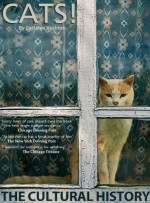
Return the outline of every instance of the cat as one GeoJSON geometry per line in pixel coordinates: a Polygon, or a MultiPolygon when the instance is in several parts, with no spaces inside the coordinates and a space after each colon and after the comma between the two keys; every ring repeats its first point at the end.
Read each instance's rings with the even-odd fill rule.
{"type": "MultiPolygon", "coordinates": [[[[99,183],[102,184],[115,184],[117,183],[115,179],[121,152],[124,145],[126,141],[130,131],[132,123],[132,119],[125,119],[117,118],[119,119],[114,118],[110,119],[111,118],[107,119],[98,119],[98,173],[99,183]]],[[[130,76],[126,78],[121,80],[117,79],[110,79],[108,80],[102,77],[100,77],[100,82],[99,95],[100,105],[104,107],[127,107],[132,106],[133,101],[134,97],[134,92],[133,87],[134,77],[135,76],[131,75],[130,76]]]]}
{"type": "MultiPolygon", "coordinates": [[[[128,136],[132,123],[132,119],[98,119],[98,175],[100,184],[116,184],[115,177],[118,166],[121,151],[128,136]]],[[[110,80],[100,77],[99,93],[100,105],[104,107],[119,107],[119,106],[123,107],[132,106],[134,95],[133,87],[134,77],[135,76],[131,75],[124,80],[120,80],[114,79],[110,80]]],[[[21,176],[9,178],[4,181],[4,184],[30,184],[36,183],[40,184],[49,183],[55,183],[62,184],[67,183],[78,184],[78,167],[79,163],[78,154],[78,134],[77,132],[73,143],[70,161],[70,169],[72,175],[63,177],[51,176],[40,176],[36,177],[30,176],[21,176]]]]}

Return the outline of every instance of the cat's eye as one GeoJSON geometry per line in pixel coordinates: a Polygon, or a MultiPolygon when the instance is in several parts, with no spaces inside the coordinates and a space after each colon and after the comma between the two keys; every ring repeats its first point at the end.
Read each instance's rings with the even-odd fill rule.
{"type": "Polygon", "coordinates": [[[110,94],[106,94],[107,97],[112,97],[112,95],[110,94]]]}
{"type": "Polygon", "coordinates": [[[121,98],[125,97],[127,94],[121,94],[120,97],[121,98]]]}

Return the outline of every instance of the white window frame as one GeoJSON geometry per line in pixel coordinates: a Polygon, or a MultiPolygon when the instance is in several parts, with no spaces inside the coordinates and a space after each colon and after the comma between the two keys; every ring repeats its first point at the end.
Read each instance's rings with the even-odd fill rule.
{"type": "MultiPolygon", "coordinates": [[[[60,188],[64,188],[64,192],[67,188],[72,189],[74,188],[77,192],[81,189],[93,189],[93,191],[96,191],[95,187],[97,186],[97,118],[109,118],[115,117],[120,118],[120,117],[135,118],[150,118],[150,108],[148,107],[115,108],[102,108],[96,107],[97,103],[96,66],[96,0],[77,0],[77,39],[78,43],[77,47],[78,51],[78,107],[42,107],[38,108],[28,107],[8,107],[0,109],[0,116],[23,116],[28,117],[32,116],[36,117],[43,116],[68,116],[70,117],[75,116],[79,117],[79,183],[77,186],[67,185],[55,185],[51,184],[43,185],[2,185],[1,188],[3,190],[9,187],[10,189],[14,188],[26,188],[26,190],[35,188],[43,190],[45,188],[54,188],[60,191],[59,187],[60,188]]],[[[101,190],[105,187],[101,186],[101,190]]],[[[113,189],[116,187],[110,187],[113,189]]]]}

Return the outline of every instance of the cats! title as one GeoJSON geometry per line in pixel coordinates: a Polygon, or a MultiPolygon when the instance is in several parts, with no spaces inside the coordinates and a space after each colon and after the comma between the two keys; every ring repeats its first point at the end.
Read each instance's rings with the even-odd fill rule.
{"type": "MultiPolygon", "coordinates": [[[[33,9],[31,4],[27,4],[25,7],[19,20],[17,19],[10,19],[12,18],[8,15],[8,11],[13,8],[18,8],[18,4],[15,3],[11,3],[11,4],[6,5],[3,10],[3,17],[6,22],[13,24],[20,23],[20,24],[23,23],[24,19],[32,19],[35,24],[38,24],[38,20],[36,16],[36,14],[33,9]]],[[[49,9],[50,9],[54,8],[55,12],[60,16],[61,16],[61,19],[56,19],[55,18],[54,23],[59,24],[63,23],[67,20],[67,16],[64,10],[66,8],[66,4],[60,3],[55,5],[53,4],[47,4],[41,3],[37,5],[42,8],[43,8],[44,11],[43,14],[44,23],[46,24],[49,23],[48,12],[49,14],[49,9]]],[[[71,23],[75,23],[75,4],[71,4],[71,23]]]]}

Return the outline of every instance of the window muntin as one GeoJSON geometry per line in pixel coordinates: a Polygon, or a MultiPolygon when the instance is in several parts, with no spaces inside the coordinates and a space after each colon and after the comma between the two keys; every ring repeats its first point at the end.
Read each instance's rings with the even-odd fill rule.
{"type": "Polygon", "coordinates": [[[29,106],[33,107],[56,106],[77,106],[77,96],[78,92],[77,87],[77,26],[76,13],[75,16],[75,23],[72,23],[71,4],[74,3],[76,7],[76,2],[68,1],[60,1],[66,5],[66,7],[60,9],[67,15],[67,19],[65,23],[57,24],[54,21],[62,18],[54,9],[55,5],[54,1],[48,1],[46,0],[45,3],[52,3],[54,6],[49,9],[48,16],[48,23],[44,24],[44,10],[38,6],[39,2],[37,1],[32,2],[24,1],[20,1],[17,8],[13,7],[7,12],[9,18],[17,19],[20,18],[27,3],[30,3],[36,15],[38,23],[34,24],[32,19],[26,19],[20,24],[11,24],[5,22],[2,16],[2,11],[5,6],[11,2],[8,1],[1,1],[0,20],[0,75],[0,106],[29,106]]]}

